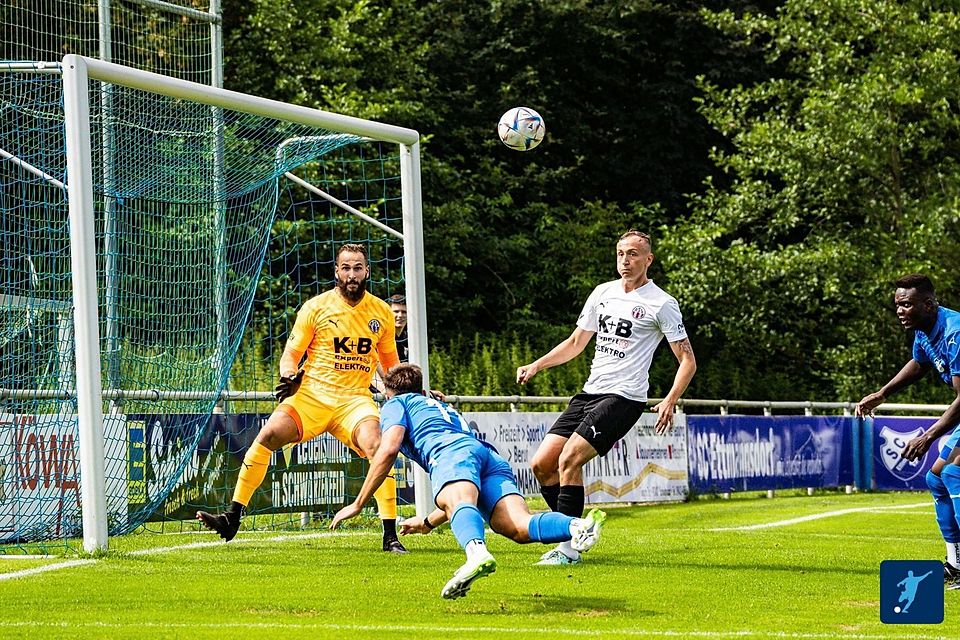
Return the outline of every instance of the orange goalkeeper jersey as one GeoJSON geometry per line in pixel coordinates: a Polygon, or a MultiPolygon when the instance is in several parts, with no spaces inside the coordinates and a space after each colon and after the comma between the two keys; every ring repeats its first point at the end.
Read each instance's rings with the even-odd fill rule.
{"type": "Polygon", "coordinates": [[[367,292],[356,306],[351,307],[337,290],[333,289],[309,299],[298,312],[295,324],[286,345],[298,352],[307,352],[303,368],[305,372],[302,388],[318,394],[368,393],[379,361],[385,370],[399,363],[395,339],[395,322],[390,308],[384,301],[367,292]]]}

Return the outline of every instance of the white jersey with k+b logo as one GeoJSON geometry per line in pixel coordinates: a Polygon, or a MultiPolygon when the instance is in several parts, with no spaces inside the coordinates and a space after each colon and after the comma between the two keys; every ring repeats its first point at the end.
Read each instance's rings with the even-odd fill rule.
{"type": "Polygon", "coordinates": [[[577,321],[577,326],[584,330],[596,333],[595,353],[590,375],[582,391],[591,394],[615,394],[638,401],[646,401],[649,387],[649,370],[656,347],[665,336],[669,342],[677,342],[687,337],[678,303],[651,280],[639,288],[628,293],[624,292],[621,279],[597,286],[589,297],[577,321]]]}

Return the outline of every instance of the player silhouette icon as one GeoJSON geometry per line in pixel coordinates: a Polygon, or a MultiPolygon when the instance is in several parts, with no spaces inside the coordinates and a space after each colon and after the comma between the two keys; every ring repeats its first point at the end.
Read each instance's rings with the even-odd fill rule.
{"type": "Polygon", "coordinates": [[[907,576],[896,585],[904,588],[900,595],[898,602],[902,602],[907,601],[900,613],[907,613],[916,596],[919,583],[933,572],[928,572],[922,576],[915,577],[912,570],[907,572],[907,576]]]}

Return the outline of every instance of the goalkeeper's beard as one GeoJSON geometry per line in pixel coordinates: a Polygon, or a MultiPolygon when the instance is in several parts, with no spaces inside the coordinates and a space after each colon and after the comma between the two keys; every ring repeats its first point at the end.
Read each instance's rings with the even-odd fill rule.
{"type": "Polygon", "coordinates": [[[355,303],[360,301],[366,290],[366,280],[356,281],[351,280],[346,282],[341,281],[339,278],[336,278],[336,285],[341,295],[349,301],[355,303]],[[350,284],[357,284],[356,288],[352,290],[349,287],[350,284]]]}

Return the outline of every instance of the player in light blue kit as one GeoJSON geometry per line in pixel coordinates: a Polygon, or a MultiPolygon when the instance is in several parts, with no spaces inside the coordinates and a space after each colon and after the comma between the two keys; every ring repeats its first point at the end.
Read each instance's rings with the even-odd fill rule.
{"type": "Polygon", "coordinates": [[[389,371],[384,380],[388,400],[381,409],[381,441],[371,461],[367,476],[355,501],[338,512],[331,523],[332,530],[341,522],[358,514],[386,477],[400,452],[427,470],[430,475],[435,504],[440,508],[423,518],[403,522],[401,533],[427,533],[449,519],[455,537],[468,558],[441,591],[442,598],[455,599],[466,595],[473,581],[496,571],[496,561],[485,546],[485,520],[493,531],[519,543],[537,542],[552,543],[568,541],[579,551],[587,551],[597,542],[606,515],[595,508],[584,518],[575,518],[556,512],[532,514],[520,492],[509,464],[490,447],[475,437],[462,417],[445,403],[423,395],[422,371],[416,365],[400,364],[389,371]]]}
{"type": "Polygon", "coordinates": [[[960,312],[938,305],[932,281],[925,275],[908,275],[897,280],[894,301],[898,318],[905,329],[915,329],[912,359],[880,390],[866,396],[856,405],[855,412],[858,417],[868,416],[892,394],[919,380],[928,372],[935,369],[942,380],[953,388],[955,395],[951,404],[938,420],[924,433],[908,442],[901,455],[906,460],[916,460],[923,456],[938,438],[954,430],[941,449],[939,457],[925,477],[934,498],[936,518],[946,544],[947,556],[944,566],[944,580],[955,583],[952,588],[960,588],[960,522],[957,517],[960,512],[960,450],[960,429],[954,429],[960,422],[960,312]]]}

